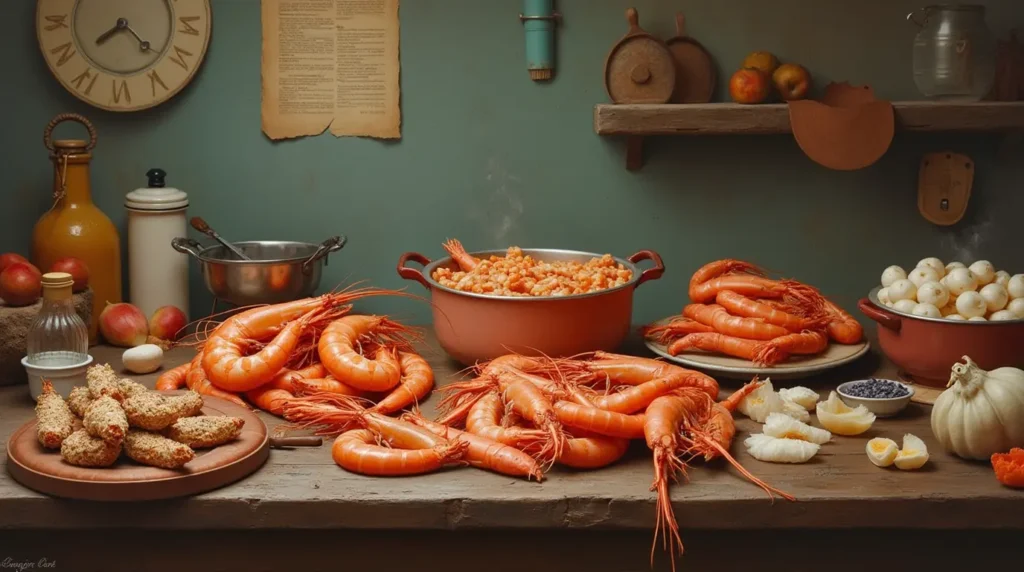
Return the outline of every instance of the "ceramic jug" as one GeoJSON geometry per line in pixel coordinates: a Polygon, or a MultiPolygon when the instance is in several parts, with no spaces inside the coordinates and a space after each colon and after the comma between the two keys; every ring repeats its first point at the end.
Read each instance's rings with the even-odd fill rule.
{"type": "Polygon", "coordinates": [[[96,144],[96,129],[86,118],[77,114],[62,114],[55,117],[44,130],[44,143],[49,151],[54,167],[52,207],[35,223],[32,239],[32,262],[43,272],[47,272],[57,259],[72,256],[83,261],[89,269],[89,285],[93,292],[93,307],[89,327],[89,341],[91,346],[98,342],[98,320],[104,306],[122,301],[121,252],[118,230],[108,217],[92,202],[90,176],[91,152],[96,144]],[[66,121],[76,121],[88,129],[89,140],[52,140],[52,131],[59,124],[66,121]]]}

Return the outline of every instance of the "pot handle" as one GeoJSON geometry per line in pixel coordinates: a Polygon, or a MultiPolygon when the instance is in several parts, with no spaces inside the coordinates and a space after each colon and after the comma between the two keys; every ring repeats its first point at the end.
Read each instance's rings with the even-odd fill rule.
{"type": "Polygon", "coordinates": [[[429,290],[430,286],[422,271],[407,266],[408,261],[414,262],[424,266],[430,264],[431,260],[422,254],[415,252],[406,252],[400,256],[397,266],[397,273],[404,279],[417,281],[429,290]]]}
{"type": "Polygon", "coordinates": [[[662,259],[659,254],[652,250],[642,250],[628,257],[629,261],[635,264],[644,260],[652,260],[655,266],[643,271],[637,283],[637,287],[649,280],[655,280],[659,278],[664,274],[665,268],[662,259]]]}
{"type": "Polygon", "coordinates": [[[171,244],[172,248],[178,252],[187,254],[199,259],[201,245],[196,241],[189,238],[177,237],[172,239],[171,244]]]}
{"type": "Polygon", "coordinates": [[[895,332],[900,332],[902,321],[900,317],[879,308],[868,298],[863,298],[858,301],[858,307],[861,311],[865,315],[882,326],[895,332]]]}
{"type": "MultiPolygon", "coordinates": [[[[347,242],[347,237],[343,235],[332,237],[324,241],[317,249],[302,265],[302,273],[309,274],[312,269],[312,265],[319,260],[331,253],[341,249],[347,242]]],[[[325,265],[328,263],[325,259],[325,265]]]]}

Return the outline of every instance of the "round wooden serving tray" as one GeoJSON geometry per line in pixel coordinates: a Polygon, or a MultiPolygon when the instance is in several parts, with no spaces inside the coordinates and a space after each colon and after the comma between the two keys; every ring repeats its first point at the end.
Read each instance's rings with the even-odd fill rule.
{"type": "Polygon", "coordinates": [[[675,17],[677,35],[665,41],[676,63],[675,86],[671,101],[675,103],[707,103],[711,101],[717,81],[716,71],[710,55],[703,45],[688,35],[685,30],[685,16],[678,12],[675,17]]]}
{"type": "Polygon", "coordinates": [[[644,31],[638,24],[638,14],[635,8],[629,8],[626,13],[629,30],[613,47],[606,57],[604,69],[604,78],[606,90],[611,100],[618,104],[662,104],[670,102],[675,86],[675,63],[671,53],[663,42],[644,31]]]}
{"type": "MultiPolygon", "coordinates": [[[[246,420],[241,433],[236,440],[212,449],[196,449],[196,457],[179,470],[171,470],[137,464],[123,454],[114,466],[107,468],[89,468],[73,466],[64,462],[59,452],[46,450],[39,444],[36,434],[36,420],[29,421],[13,433],[7,444],[7,468],[13,478],[25,486],[42,493],[65,498],[100,501],[136,501],[155,500],[194,495],[221,487],[241,479],[257,471],[269,457],[268,427],[254,413],[238,405],[216,397],[204,396],[203,414],[234,416],[246,420]]],[[[168,391],[162,393],[177,394],[183,391],[168,391]]]]}
{"type": "Polygon", "coordinates": [[[774,381],[790,380],[806,378],[820,372],[838,367],[856,360],[868,352],[870,345],[866,340],[859,344],[847,345],[830,343],[825,352],[812,356],[794,356],[783,363],[768,367],[759,367],[746,360],[697,350],[689,351],[673,357],[667,352],[667,346],[650,340],[645,340],[646,346],[652,351],[667,360],[686,367],[703,371],[718,377],[748,381],[755,375],[762,379],[769,377],[774,381]]]}

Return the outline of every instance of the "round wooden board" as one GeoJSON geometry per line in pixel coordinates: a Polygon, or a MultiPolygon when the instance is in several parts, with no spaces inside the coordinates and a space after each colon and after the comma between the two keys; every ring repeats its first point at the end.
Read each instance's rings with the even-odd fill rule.
{"type": "MultiPolygon", "coordinates": [[[[262,420],[249,410],[223,399],[204,395],[203,414],[240,417],[245,421],[241,434],[236,440],[212,449],[198,449],[194,459],[177,471],[137,464],[122,454],[114,466],[107,468],[93,468],[77,467],[64,462],[59,452],[44,449],[36,439],[36,420],[29,421],[13,433],[7,444],[7,468],[13,478],[25,486],[42,493],[58,497],[99,501],[136,501],[155,500],[194,495],[230,484],[257,471],[269,457],[268,429],[262,420]]],[[[170,396],[184,391],[164,391],[170,396]]]]}
{"type": "Polygon", "coordinates": [[[832,369],[854,361],[868,352],[870,345],[867,340],[855,345],[845,345],[832,343],[824,353],[814,356],[794,357],[779,365],[768,367],[757,367],[747,360],[700,351],[691,351],[672,357],[667,351],[667,346],[645,339],[646,346],[657,354],[672,362],[724,378],[749,380],[755,375],[764,378],[769,377],[774,381],[806,378],[822,371],[832,369]]]}

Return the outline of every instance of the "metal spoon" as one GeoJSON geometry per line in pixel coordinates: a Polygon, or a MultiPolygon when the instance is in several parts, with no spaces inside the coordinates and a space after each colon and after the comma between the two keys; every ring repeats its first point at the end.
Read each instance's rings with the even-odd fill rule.
{"type": "Polygon", "coordinates": [[[206,223],[206,221],[200,217],[196,216],[191,218],[191,226],[196,230],[209,236],[224,246],[242,260],[252,260],[244,254],[236,247],[224,239],[206,223]]]}

